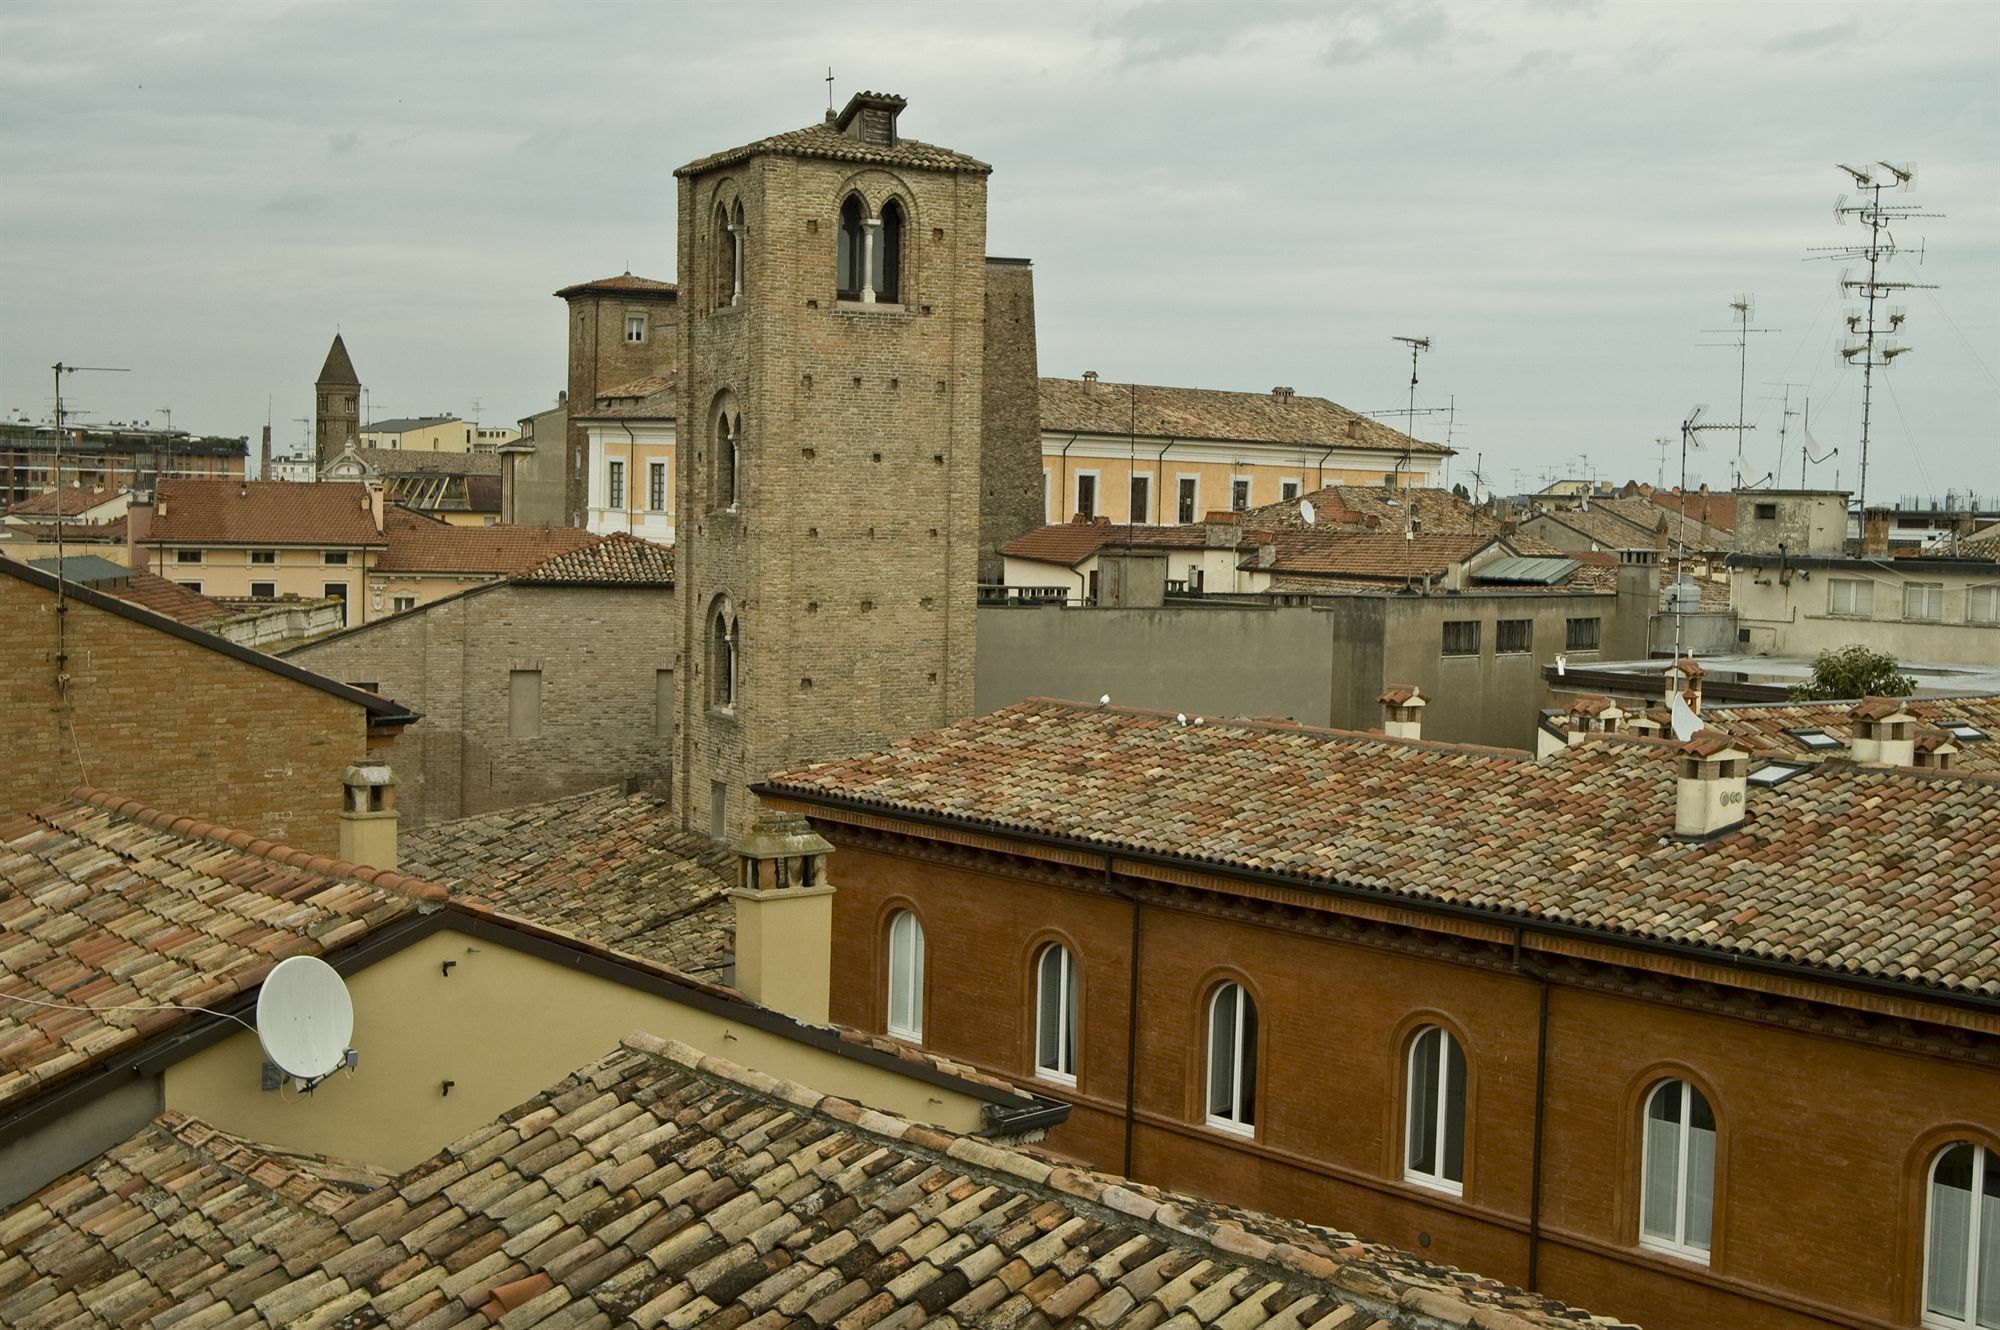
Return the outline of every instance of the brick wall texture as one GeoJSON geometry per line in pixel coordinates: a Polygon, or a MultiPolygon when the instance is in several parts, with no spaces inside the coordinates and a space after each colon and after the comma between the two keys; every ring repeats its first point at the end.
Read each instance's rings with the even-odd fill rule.
{"type": "Polygon", "coordinates": [[[364,708],[238,659],[72,599],[66,612],[71,702],[62,704],[55,687],[55,593],[12,577],[0,577],[0,713],[5,716],[6,760],[0,763],[0,814],[18,814],[86,782],[167,809],[331,855],[336,847],[341,772],[368,749],[364,708]]]}
{"type": "Polygon", "coordinates": [[[981,515],[979,581],[993,584],[1004,580],[1004,563],[999,548],[1041,524],[1044,517],[1038,367],[1032,267],[1024,260],[988,259],[986,270],[986,307],[981,436],[981,515]]]}
{"type": "Polygon", "coordinates": [[[598,393],[649,376],[677,375],[679,318],[674,293],[658,291],[607,292],[587,291],[568,298],[568,376],[563,518],[557,519],[573,526],[584,527],[587,498],[588,429],[577,419],[593,413],[598,393]],[[627,315],[644,315],[649,322],[645,341],[634,344],[624,340],[627,315]]]}
{"type": "Polygon", "coordinates": [[[392,756],[404,826],[412,826],[554,798],[627,780],[665,789],[670,771],[670,738],[659,734],[658,670],[673,668],[678,621],[671,588],[538,587],[498,584],[294,650],[287,659],[344,682],[369,684],[424,716],[404,733],[392,756]],[[510,735],[510,674],[517,670],[541,670],[540,733],[532,736],[510,735]]]}
{"type": "Polygon", "coordinates": [[[729,830],[746,825],[749,782],[784,766],[873,748],[971,714],[975,595],[980,534],[980,449],[985,293],[986,178],[979,175],[764,155],[679,181],[679,245],[684,278],[677,569],[686,645],[678,787],[685,826],[710,831],[711,781],[727,786],[729,830]],[[894,196],[907,212],[901,304],[836,302],[837,214],[849,194],[860,194],[871,218],[894,196]],[[717,204],[741,202],[747,232],[744,303],[719,309],[707,283],[686,276],[713,271],[717,204]],[[730,715],[712,708],[707,636],[713,607],[725,596],[742,628],[738,702],[730,715]],[[716,420],[725,402],[742,416],[740,506],[728,511],[714,479],[716,420]]]}
{"type": "MultiPolygon", "coordinates": [[[[2000,1133],[1994,1070],[1975,1035],[1958,1057],[1806,1029],[1783,1001],[1705,1012],[1676,984],[1648,996],[1555,983],[1550,991],[1538,1277],[1541,1292],[1645,1325],[1775,1330],[1916,1324],[1923,1222],[1922,1170],[1940,1139],[2000,1133]],[[1690,1076],[1711,1099],[1719,1124],[1713,1251],[1705,1269],[1637,1246],[1641,1101],[1648,1088],[1667,1076],[1690,1076]],[[1868,1216],[1855,1230],[1840,1216],[1868,1216]]],[[[1219,908],[1225,898],[1183,889],[1168,899],[1119,874],[1117,886],[1147,891],[1139,945],[1134,1177],[1336,1227],[1513,1283],[1527,1280],[1534,1149],[1539,983],[1529,974],[1410,946],[1411,934],[1379,927],[1346,941],[1312,932],[1313,905],[1262,913],[1219,908]],[[1442,1024],[1463,1042],[1468,1064],[1464,1196],[1450,1198],[1401,1179],[1402,1107],[1408,1037],[1421,1024],[1442,1024]],[[1254,1141],[1203,1125],[1204,998],[1226,977],[1246,984],[1259,1008],[1259,1107],[1254,1141]]],[[[835,888],[832,1019],[877,1032],[885,1030],[885,938],[890,911],[913,906],[926,934],[925,1047],[1073,1102],[1073,1115],[1047,1145],[1116,1172],[1123,1162],[1133,907],[1101,887],[1102,864],[1083,863],[1066,881],[1031,881],[996,858],[961,849],[921,859],[815,821],[841,848],[828,861],[835,888]],[[1032,962],[1051,940],[1069,946],[1081,972],[1075,1088],[1034,1080],[1032,962]]]]}

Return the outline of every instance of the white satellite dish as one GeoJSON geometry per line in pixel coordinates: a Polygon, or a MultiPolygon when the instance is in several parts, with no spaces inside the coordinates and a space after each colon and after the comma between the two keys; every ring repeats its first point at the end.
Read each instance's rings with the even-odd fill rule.
{"type": "Polygon", "coordinates": [[[1310,500],[1302,498],[1300,502],[1299,512],[1301,520],[1305,525],[1310,526],[1316,524],[1316,509],[1310,500]]]}
{"type": "Polygon", "coordinates": [[[344,1064],[353,1030],[353,1008],[345,983],[331,966],[315,957],[295,956],[279,962],[262,984],[257,1003],[257,1032],[267,1058],[286,1074],[308,1081],[321,1079],[344,1064]]]}

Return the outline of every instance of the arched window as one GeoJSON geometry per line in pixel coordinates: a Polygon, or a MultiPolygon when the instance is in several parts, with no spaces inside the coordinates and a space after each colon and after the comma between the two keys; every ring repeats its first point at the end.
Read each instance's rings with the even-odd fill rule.
{"type": "Polygon", "coordinates": [[[1995,1330],[2000,1327],[2000,1154],[1969,1141],[1949,1143],[1935,1157],[1928,1173],[1923,1325],[1938,1330],[1995,1330]]]}
{"type": "Polygon", "coordinates": [[[923,1020],[924,936],[921,924],[911,912],[904,910],[893,915],[888,932],[888,1034],[913,1041],[921,1041],[923,1020]]]}
{"type": "Polygon", "coordinates": [[[1209,1006],[1206,1118],[1208,1125],[1251,1135],[1255,1120],[1257,1016],[1254,1001],[1241,985],[1229,981],[1215,988],[1209,1006]]]}
{"type": "Polygon", "coordinates": [[[726,598],[718,598],[711,613],[709,667],[709,694],[711,707],[730,710],[736,703],[739,665],[737,621],[726,598]]]}
{"type": "Polygon", "coordinates": [[[718,309],[729,307],[733,302],[732,297],[735,269],[734,247],[735,233],[730,227],[727,206],[718,200],[713,220],[714,234],[712,273],[713,306],[718,309]]]}
{"type": "Polygon", "coordinates": [[[901,298],[901,277],[905,218],[901,204],[892,197],[882,208],[876,258],[877,271],[874,285],[879,301],[898,304],[901,298]]]}
{"type": "Polygon", "coordinates": [[[745,252],[746,235],[742,205],[739,200],[733,206],[729,220],[730,252],[732,269],[732,286],[730,300],[731,305],[740,305],[743,299],[746,257],[745,252]]]}
{"type": "Polygon", "coordinates": [[[741,495],[740,469],[741,457],[741,416],[725,411],[717,415],[714,445],[714,505],[721,508],[734,509],[738,507],[741,495]]]}
{"type": "Polygon", "coordinates": [[[859,300],[865,276],[864,253],[864,208],[859,196],[849,195],[841,205],[837,244],[837,298],[845,300],[859,300]]]}
{"type": "Polygon", "coordinates": [[[1716,1124],[1710,1104],[1700,1091],[1685,1080],[1668,1080],[1657,1085],[1647,1097],[1643,1118],[1643,1151],[1640,1244],[1689,1259],[1706,1262],[1710,1252],[1716,1139],[1716,1124]]]}
{"type": "Polygon", "coordinates": [[[1050,944],[1042,949],[1037,960],[1036,1041],[1035,1071],[1038,1076],[1074,1086],[1076,1079],[1076,1043],[1078,984],[1074,960],[1067,948],[1059,944],[1050,944]]]}
{"type": "Polygon", "coordinates": [[[1462,1193],[1464,1174],[1465,1058],[1459,1042],[1447,1031],[1435,1025],[1420,1029],[1409,1044],[1406,1107],[1405,1179],[1456,1194],[1462,1193]]]}

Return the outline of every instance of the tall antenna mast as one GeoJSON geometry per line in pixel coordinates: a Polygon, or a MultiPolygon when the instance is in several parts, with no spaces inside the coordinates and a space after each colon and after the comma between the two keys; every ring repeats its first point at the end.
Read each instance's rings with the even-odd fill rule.
{"type": "Polygon", "coordinates": [[[1735,318],[1734,328],[1701,330],[1703,334],[1735,333],[1733,342],[1707,345],[1734,346],[1739,352],[1739,402],[1736,452],[1732,488],[1740,486],[1744,455],[1744,424],[1747,381],[1747,339],[1752,334],[1775,333],[1783,330],[1774,328],[1753,328],[1749,326],[1754,306],[1754,297],[1748,293],[1738,293],[1731,301],[1729,306],[1735,318]]]}
{"type": "Polygon", "coordinates": [[[1708,408],[1704,405],[1696,405],[1681,425],[1681,474],[1679,490],[1679,522],[1676,540],[1676,555],[1674,585],[1672,600],[1675,633],[1674,658],[1677,662],[1683,655],[1683,593],[1681,586],[1685,573],[1686,549],[1687,455],[1690,447],[1700,447],[1698,434],[1709,430],[1754,428],[1739,421],[1734,423],[1704,422],[1702,418],[1708,408]]]}
{"type": "MultiPolygon", "coordinates": [[[[1866,511],[1872,405],[1872,370],[1885,367],[1909,348],[1888,340],[1906,319],[1901,309],[1887,311],[1886,327],[1877,323],[1878,304],[1887,292],[1912,289],[1936,289],[1936,285],[1881,280],[1881,266],[1902,252],[1893,236],[1893,225],[1904,220],[1944,216],[1919,211],[1918,205],[1884,205],[1880,197],[1885,189],[1907,188],[1914,181],[1915,167],[1878,161],[1865,169],[1838,164],[1864,193],[1866,201],[1849,205],[1846,194],[1838,197],[1834,211],[1836,222],[1844,225],[1849,215],[1857,218],[1869,231],[1860,244],[1817,248],[1808,253],[1830,258],[1867,261],[1867,278],[1855,280],[1842,273],[1841,290],[1863,293],[1865,307],[1846,315],[1851,341],[1840,353],[1849,364],[1859,363],[1864,371],[1864,383],[1860,473],[1856,505],[1866,511]]],[[[1915,251],[1921,263],[1922,246],[1915,251]]]]}
{"type": "Polygon", "coordinates": [[[1427,336],[1397,336],[1391,339],[1406,344],[1410,347],[1411,361],[1411,375],[1409,383],[1409,402],[1405,433],[1405,447],[1396,469],[1399,476],[1407,469],[1411,453],[1410,444],[1414,439],[1413,431],[1416,415],[1414,401],[1418,381],[1417,364],[1419,353],[1431,350],[1433,345],[1432,340],[1427,336]]]}
{"type": "Polygon", "coordinates": [[[1804,388],[1810,385],[1792,383],[1768,383],[1764,386],[1776,386],[1781,388],[1781,398],[1773,399],[1766,396],[1764,400],[1779,400],[1781,404],[1780,426],[1777,461],[1773,474],[1775,485],[1782,488],[1784,468],[1783,460],[1788,432],[1789,419],[1798,416],[1799,412],[1793,411],[1789,405],[1789,390],[1794,387],[1804,388]]]}
{"type": "Polygon", "coordinates": [[[65,560],[64,521],[62,485],[62,447],[65,427],[62,382],[63,375],[81,372],[131,372],[125,367],[89,367],[71,366],[58,362],[53,366],[54,398],[54,441],[53,466],[56,500],[55,523],[57,557],[55,681],[59,700],[66,702],[69,679],[66,648],[66,593],[67,569],[65,560]]]}

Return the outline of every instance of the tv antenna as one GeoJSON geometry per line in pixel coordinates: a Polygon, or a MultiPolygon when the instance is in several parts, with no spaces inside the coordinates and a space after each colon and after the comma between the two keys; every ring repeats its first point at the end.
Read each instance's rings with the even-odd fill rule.
{"type": "Polygon", "coordinates": [[[67,670],[66,633],[66,586],[68,579],[64,545],[65,518],[62,494],[62,451],[65,425],[62,381],[63,375],[84,372],[131,372],[127,367],[92,367],[68,365],[58,361],[53,367],[54,405],[53,475],[56,497],[55,528],[57,557],[55,682],[59,700],[67,702],[67,688],[71,678],[67,670]]]}
{"type": "Polygon", "coordinates": [[[1664,459],[1673,443],[1672,436],[1661,435],[1656,437],[1654,442],[1659,451],[1659,456],[1656,473],[1656,489],[1664,489],[1664,459]]]}
{"type": "MultiPolygon", "coordinates": [[[[1729,306],[1735,318],[1735,326],[1731,328],[1700,330],[1704,334],[1734,333],[1734,340],[1730,342],[1701,344],[1709,346],[1734,346],[1739,352],[1739,407],[1737,415],[1739,423],[1744,419],[1747,381],[1747,342],[1750,335],[1782,332],[1776,328],[1753,328],[1749,326],[1754,307],[1754,297],[1748,293],[1740,293],[1732,298],[1729,306]]],[[[1743,424],[1737,426],[1737,444],[1734,468],[1734,484],[1740,484],[1744,457],[1743,424]]]]}
{"type": "Polygon", "coordinates": [[[1778,399],[1765,396],[1766,401],[1777,400],[1781,402],[1780,428],[1777,462],[1773,472],[1775,485],[1782,486],[1784,466],[1783,458],[1789,427],[1789,420],[1801,414],[1789,407],[1789,393],[1792,388],[1804,388],[1810,385],[1771,382],[1764,385],[1781,387],[1781,395],[1778,399]]]}
{"type": "MultiPolygon", "coordinates": [[[[1903,252],[1894,237],[1893,226],[1907,220],[1945,216],[1920,211],[1917,204],[1883,204],[1881,195],[1885,189],[1906,189],[1914,182],[1915,166],[1880,161],[1862,168],[1837,164],[1863,193],[1864,201],[1850,204],[1845,194],[1838,197],[1834,210],[1835,222],[1843,225],[1853,216],[1868,230],[1865,238],[1855,245],[1809,248],[1808,256],[1867,262],[1867,278],[1855,279],[1842,272],[1840,289],[1863,294],[1865,306],[1847,316],[1850,341],[1841,351],[1843,359],[1864,369],[1860,475],[1856,502],[1861,511],[1866,509],[1872,406],[1872,372],[1912,349],[1889,340],[1906,318],[1902,309],[1887,311],[1886,326],[1878,323],[1878,305],[1888,292],[1913,289],[1937,289],[1937,285],[1882,280],[1881,267],[1903,252]]],[[[1921,264],[1922,244],[1914,251],[1921,264]]]]}
{"type": "Polygon", "coordinates": [[[1835,447],[1817,456],[1813,456],[1814,441],[1810,433],[1810,400],[1808,396],[1804,403],[1804,413],[1802,422],[1801,463],[1801,488],[1807,488],[1806,469],[1809,464],[1821,464],[1838,454],[1838,448],[1835,447]]]}
{"type": "Polygon", "coordinates": [[[1706,404],[1697,404],[1680,426],[1681,442],[1681,471],[1679,491],[1679,524],[1676,540],[1675,575],[1675,594],[1670,598],[1673,606],[1675,635],[1674,660],[1682,659],[1684,599],[1679,588],[1685,576],[1686,550],[1687,457],[1690,447],[1700,448],[1699,434],[1710,430],[1755,429],[1742,423],[1705,422],[1703,418],[1707,409],[1706,404]]]}
{"type": "Polygon", "coordinates": [[[1406,470],[1411,453],[1410,446],[1414,441],[1413,431],[1417,412],[1414,403],[1418,381],[1417,363],[1419,354],[1431,350],[1434,344],[1429,336],[1408,336],[1394,335],[1391,339],[1409,345],[1411,358],[1411,376],[1409,382],[1409,402],[1406,422],[1404,451],[1398,463],[1397,471],[1399,475],[1406,470]]]}
{"type": "Polygon", "coordinates": [[[260,987],[256,1010],[256,1028],[267,1059],[284,1075],[297,1079],[308,1090],[340,1068],[353,1065],[353,1007],[344,981],[330,965],[314,956],[293,956],[273,968],[260,987]]]}

